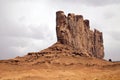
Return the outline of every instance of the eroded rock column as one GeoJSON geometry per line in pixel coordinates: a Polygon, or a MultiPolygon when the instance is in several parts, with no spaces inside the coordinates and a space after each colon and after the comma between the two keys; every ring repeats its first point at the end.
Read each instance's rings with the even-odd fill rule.
{"type": "Polygon", "coordinates": [[[70,13],[66,16],[63,11],[60,11],[56,12],[56,30],[58,43],[59,41],[62,44],[68,45],[74,49],[76,51],[78,51],[82,53],[86,54],[90,56],[93,56],[99,58],[103,58],[104,56],[104,50],[103,41],[102,32],[99,32],[99,31],[95,29],[94,31],[90,30],[89,20],[84,20],[82,15],[76,15],[72,13],[70,13]]]}

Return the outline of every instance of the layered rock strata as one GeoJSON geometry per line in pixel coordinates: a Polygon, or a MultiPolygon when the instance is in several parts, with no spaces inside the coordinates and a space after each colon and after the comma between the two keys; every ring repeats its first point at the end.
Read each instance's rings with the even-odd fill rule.
{"type": "Polygon", "coordinates": [[[56,13],[56,25],[57,41],[60,42],[62,44],[67,45],[73,48],[73,50],[87,55],[88,56],[100,58],[103,58],[104,56],[104,52],[103,39],[102,32],[98,31],[99,30],[94,29],[94,31],[90,30],[90,27],[89,20],[84,20],[82,15],[76,15],[72,13],[70,13],[66,16],[63,11],[59,11],[57,12],[56,13]]]}

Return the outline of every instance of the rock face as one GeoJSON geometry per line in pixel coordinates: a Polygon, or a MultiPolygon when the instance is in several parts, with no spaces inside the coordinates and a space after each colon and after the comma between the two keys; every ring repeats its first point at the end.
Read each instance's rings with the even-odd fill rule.
{"type": "Polygon", "coordinates": [[[60,42],[62,44],[67,45],[73,48],[74,51],[80,52],[84,54],[88,54],[87,55],[92,57],[103,58],[104,56],[104,52],[103,39],[102,32],[99,31],[95,29],[94,31],[90,30],[89,20],[84,20],[82,15],[76,15],[72,13],[69,13],[68,16],[65,15],[63,11],[60,11],[56,12],[56,25],[57,41],[60,42]]]}
{"type": "Polygon", "coordinates": [[[17,61],[14,61],[16,65],[16,63],[20,63],[19,60],[22,63],[29,64],[29,61],[31,64],[42,63],[59,63],[55,61],[59,61],[60,64],[64,63],[66,61],[70,62],[70,64],[75,63],[77,63],[81,62],[76,60],[76,59],[80,59],[84,57],[87,61],[88,56],[90,58],[101,58],[101,60],[104,56],[104,51],[103,40],[102,33],[95,29],[94,31],[90,30],[89,20],[84,20],[82,15],[68,14],[68,16],[65,15],[63,11],[59,11],[57,12],[56,13],[56,26],[57,42],[51,46],[41,51],[37,52],[31,52],[26,55],[23,57],[18,57],[14,59],[17,61]],[[64,61],[61,61],[62,60],[64,61]]]}
{"type": "Polygon", "coordinates": [[[69,65],[73,65],[82,64],[87,65],[89,64],[93,66],[96,64],[104,63],[104,60],[101,59],[105,56],[104,55],[104,51],[103,40],[102,33],[95,29],[94,31],[90,30],[89,20],[84,20],[82,15],[68,14],[68,16],[65,15],[63,11],[60,11],[56,12],[56,26],[57,42],[51,46],[45,49],[38,52],[31,52],[26,55],[22,57],[17,57],[13,59],[2,61],[0,61],[0,62],[12,64],[17,65],[36,65],[41,64],[39,65],[46,64],[43,66],[51,64],[56,65],[62,65],[64,66],[69,65]],[[100,59],[98,59],[99,57],[100,59]]]}

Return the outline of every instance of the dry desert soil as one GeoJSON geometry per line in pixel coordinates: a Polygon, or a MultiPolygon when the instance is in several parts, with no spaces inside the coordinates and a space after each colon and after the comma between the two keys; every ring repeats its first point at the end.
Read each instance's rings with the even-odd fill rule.
{"type": "Polygon", "coordinates": [[[48,59],[43,59],[47,61],[45,61],[39,62],[41,60],[39,59],[32,62],[21,62],[14,60],[1,60],[0,63],[0,80],[120,80],[120,62],[109,62],[104,60],[92,58],[81,57],[77,58],[69,57],[61,57],[63,58],[59,58],[52,61],[48,61],[46,60],[48,59]]]}

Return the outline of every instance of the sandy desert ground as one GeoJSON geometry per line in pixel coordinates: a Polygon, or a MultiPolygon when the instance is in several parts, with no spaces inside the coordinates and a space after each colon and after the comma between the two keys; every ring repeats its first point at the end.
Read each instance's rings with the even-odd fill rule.
{"type": "MultiPolygon", "coordinates": [[[[46,62],[41,64],[37,64],[31,65],[32,64],[23,65],[22,63],[22,65],[7,63],[0,62],[0,80],[120,80],[120,62],[112,63],[114,62],[108,62],[108,64],[104,65],[90,65],[93,63],[88,64],[88,63],[85,64],[85,61],[81,61],[84,62],[84,63],[79,63],[75,64],[71,63],[70,64],[60,63],[50,63],[46,62]]],[[[63,60],[65,60],[64,58],[63,60]]]]}

